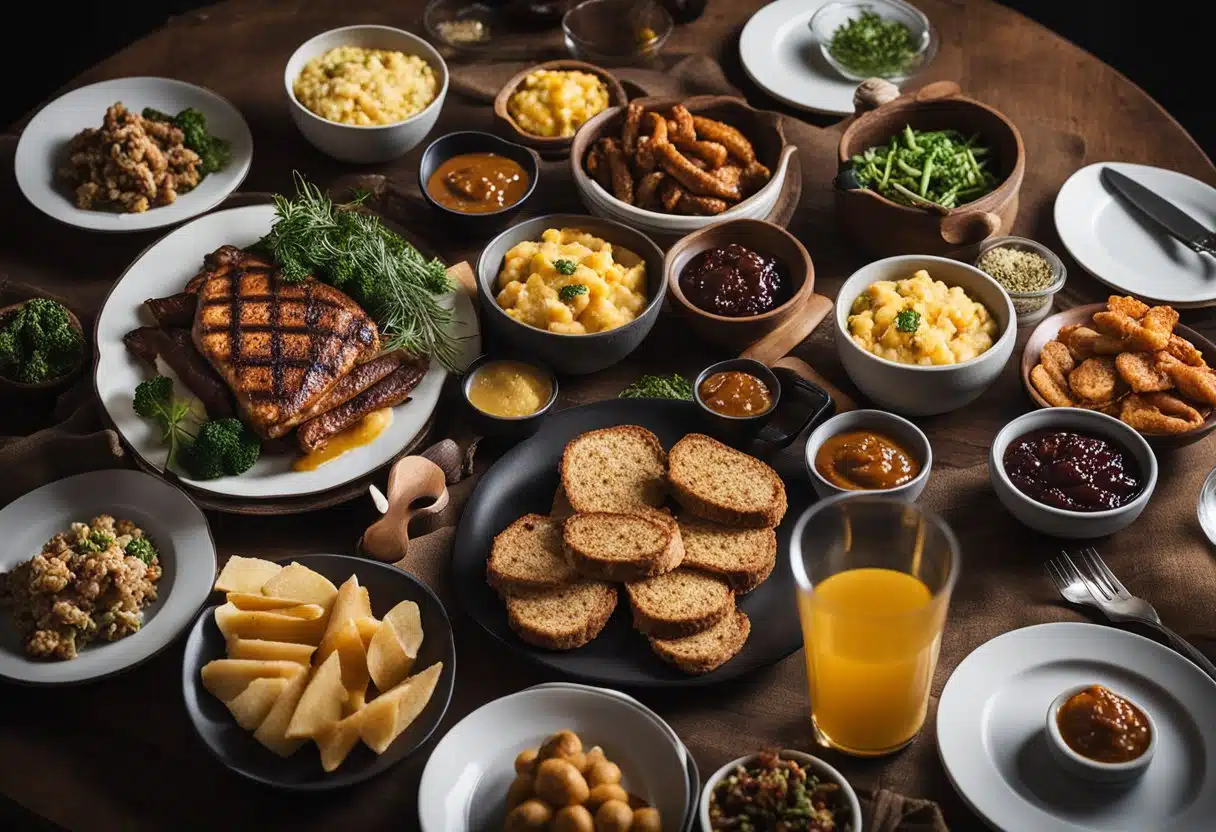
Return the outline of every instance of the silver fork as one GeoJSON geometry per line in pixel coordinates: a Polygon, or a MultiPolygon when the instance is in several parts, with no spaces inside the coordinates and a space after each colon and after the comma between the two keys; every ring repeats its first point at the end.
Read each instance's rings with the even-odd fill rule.
{"type": "Polygon", "coordinates": [[[1071,603],[1099,608],[1112,622],[1133,621],[1149,627],[1165,637],[1173,647],[1201,668],[1207,675],[1216,681],[1216,665],[1200,651],[1174,631],[1164,625],[1154,607],[1146,601],[1131,594],[1108,567],[1092,547],[1076,554],[1076,561],[1065,551],[1057,558],[1048,561],[1045,565],[1049,575],[1061,595],[1071,603]]]}

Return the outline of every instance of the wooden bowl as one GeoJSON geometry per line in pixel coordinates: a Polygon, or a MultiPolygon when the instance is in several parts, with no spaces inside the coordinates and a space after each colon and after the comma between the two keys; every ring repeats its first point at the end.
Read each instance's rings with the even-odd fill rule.
{"type": "MultiPolygon", "coordinates": [[[[47,396],[60,393],[72,384],[80,372],[86,361],[88,348],[81,323],[75,313],[65,305],[68,312],[70,324],[81,336],[83,345],[80,358],[70,370],[58,377],[37,383],[25,383],[13,380],[0,375],[0,393],[13,396],[25,394],[31,396],[47,396]]],[[[0,322],[23,307],[29,301],[26,300],[0,308],[0,322]]]]}
{"type": "Polygon", "coordinates": [[[628,100],[626,92],[618,79],[605,69],[583,61],[564,59],[538,64],[520,72],[506,82],[493,101],[493,111],[500,130],[505,132],[509,138],[535,150],[543,157],[551,159],[562,158],[569,154],[575,136],[551,137],[538,136],[524,130],[508,112],[508,100],[527,76],[533,72],[540,70],[569,71],[583,71],[600,77],[607,85],[609,98],[608,107],[623,106],[628,100]]]}
{"type": "MultiPolygon", "coordinates": [[[[1041,408],[1052,407],[1038,392],[1030,381],[1030,372],[1037,365],[1042,348],[1049,341],[1055,339],[1060,329],[1065,326],[1090,322],[1094,313],[1106,309],[1105,302],[1075,307],[1048,317],[1032,331],[1023,351],[1020,369],[1023,384],[1031,399],[1041,408]]],[[[1216,409],[1201,426],[1182,434],[1156,435],[1140,432],[1154,449],[1169,449],[1182,447],[1201,440],[1216,428],[1216,409]]],[[[1194,330],[1182,325],[1177,325],[1174,331],[1197,347],[1209,365],[1216,365],[1216,344],[1194,330]]]]}
{"type": "Polygon", "coordinates": [[[665,278],[673,307],[691,329],[706,340],[740,350],[780,327],[803,308],[814,287],[814,267],[811,257],[801,242],[780,226],[762,220],[740,219],[724,221],[704,228],[682,238],[667,253],[664,263],[665,278]],[[790,300],[767,312],[754,316],[730,317],[711,313],[693,305],[680,288],[680,276],[691,259],[701,252],[730,243],[737,243],[761,254],[774,257],[784,265],[795,286],[790,300]]]}
{"type": "Polygon", "coordinates": [[[954,129],[966,135],[979,132],[981,141],[991,148],[1001,180],[993,191],[971,202],[952,209],[915,208],[896,203],[869,189],[844,187],[839,182],[835,188],[836,204],[841,222],[853,242],[875,257],[912,253],[964,257],[986,239],[997,234],[1008,234],[1017,215],[1019,191],[1025,174],[1025,149],[1019,130],[1004,114],[980,102],[963,96],[954,82],[937,82],[866,111],[867,103],[858,100],[858,113],[842,134],[838,150],[838,166],[842,172],[850,168],[852,156],[884,143],[907,125],[919,130],[954,129]]]}

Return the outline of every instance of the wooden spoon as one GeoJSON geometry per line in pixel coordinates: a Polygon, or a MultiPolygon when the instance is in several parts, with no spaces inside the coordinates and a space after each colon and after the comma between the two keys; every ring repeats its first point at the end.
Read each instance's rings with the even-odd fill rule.
{"type": "Polygon", "coordinates": [[[375,559],[388,562],[398,561],[406,556],[409,544],[409,524],[416,517],[438,513],[447,506],[448,500],[444,471],[436,464],[421,456],[406,456],[393,465],[388,478],[387,495],[382,495],[372,486],[373,499],[380,497],[376,505],[384,515],[365,530],[359,548],[375,559]]]}

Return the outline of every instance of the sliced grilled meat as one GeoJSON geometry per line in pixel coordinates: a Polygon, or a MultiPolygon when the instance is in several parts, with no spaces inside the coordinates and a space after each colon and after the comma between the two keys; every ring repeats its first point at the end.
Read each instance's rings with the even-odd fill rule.
{"type": "Polygon", "coordinates": [[[155,327],[142,327],[124,335],[124,343],[133,354],[154,367],[158,356],[171,368],[177,377],[203,404],[209,418],[216,419],[231,417],[234,412],[232,397],[228,387],[193,345],[190,330],[182,328],[168,330],[155,327]]]}
{"type": "Polygon", "coordinates": [[[325,396],[303,414],[300,420],[300,425],[343,404],[371,387],[386,377],[408,360],[408,356],[402,351],[396,351],[377,357],[356,366],[336,384],[325,396]]]}
{"type": "Polygon", "coordinates": [[[323,447],[332,436],[355,424],[367,414],[382,408],[395,406],[408,400],[410,394],[427,372],[428,362],[415,360],[404,364],[378,383],[341,405],[301,425],[297,432],[301,448],[306,452],[311,452],[323,447]]]}
{"type": "Polygon", "coordinates": [[[207,258],[215,267],[198,289],[199,303],[192,332],[200,351],[232,389],[246,421],[262,437],[276,438],[287,433],[309,415],[311,410],[359,362],[380,351],[378,328],[365,311],[341,291],[315,280],[292,283],[282,280],[273,267],[256,257],[228,251],[226,246],[207,258]]]}
{"type": "Polygon", "coordinates": [[[197,293],[183,292],[168,297],[148,299],[145,303],[155,319],[161,327],[170,328],[190,328],[194,321],[198,300],[197,293]]]}

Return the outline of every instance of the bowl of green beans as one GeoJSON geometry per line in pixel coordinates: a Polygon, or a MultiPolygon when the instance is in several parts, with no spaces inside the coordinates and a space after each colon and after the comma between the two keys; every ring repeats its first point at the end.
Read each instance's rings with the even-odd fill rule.
{"type": "Polygon", "coordinates": [[[845,130],[840,141],[835,189],[837,207],[843,226],[860,246],[879,256],[911,252],[959,256],[997,233],[1008,233],[1017,213],[1018,195],[1025,171],[1025,149],[1018,129],[1006,116],[990,106],[963,96],[953,82],[938,82],[857,115],[845,130]]]}
{"type": "Polygon", "coordinates": [[[897,84],[924,70],[936,53],[938,44],[929,20],[922,12],[901,0],[848,0],[824,4],[812,17],[809,24],[818,42],[825,61],[837,72],[846,78],[859,81],[874,77],[883,78],[897,84]]]}

